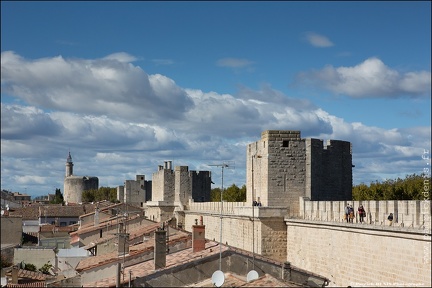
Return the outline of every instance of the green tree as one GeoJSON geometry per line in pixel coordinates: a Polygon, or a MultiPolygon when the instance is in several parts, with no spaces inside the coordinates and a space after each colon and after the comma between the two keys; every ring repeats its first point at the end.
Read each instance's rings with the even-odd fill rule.
{"type": "Polygon", "coordinates": [[[50,200],[50,204],[64,204],[64,199],[60,189],[58,188],[56,188],[54,199],[51,202],[50,200]]]}
{"type": "Polygon", "coordinates": [[[95,189],[87,190],[83,191],[82,198],[83,202],[95,202],[99,201],[106,200],[113,202],[118,202],[117,199],[117,190],[116,188],[106,187],[100,187],[99,189],[95,189]]]}
{"type": "MultiPolygon", "coordinates": [[[[232,184],[232,185],[225,189],[224,188],[223,196],[223,200],[229,202],[242,202],[246,201],[246,186],[244,185],[240,188],[234,184],[232,184]]],[[[214,202],[219,202],[220,200],[220,195],[221,189],[219,188],[215,188],[211,190],[211,201],[214,202]]]]}
{"type": "Polygon", "coordinates": [[[423,174],[418,175],[416,174],[412,174],[410,175],[406,175],[405,179],[398,178],[396,179],[389,179],[381,182],[377,181],[370,183],[369,186],[363,183],[358,185],[353,186],[352,194],[354,200],[424,200],[424,189],[425,183],[430,183],[430,176],[423,174]]]}
{"type": "Polygon", "coordinates": [[[23,269],[30,271],[35,271],[37,270],[35,265],[30,263],[25,263],[23,269]]]}
{"type": "Polygon", "coordinates": [[[50,263],[50,262],[49,260],[47,264],[46,262],[40,269],[39,267],[39,271],[45,274],[50,274],[49,270],[54,266],[50,263]]]}

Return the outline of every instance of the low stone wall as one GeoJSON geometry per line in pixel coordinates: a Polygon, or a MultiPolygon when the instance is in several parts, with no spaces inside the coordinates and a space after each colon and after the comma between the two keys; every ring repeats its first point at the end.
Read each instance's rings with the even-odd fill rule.
{"type": "Polygon", "coordinates": [[[414,286],[431,287],[431,236],[424,233],[415,228],[366,225],[351,223],[341,223],[292,219],[285,219],[287,226],[287,260],[295,266],[321,275],[330,279],[330,286],[337,287],[368,287],[386,286],[393,287],[414,286]]]}
{"type": "Polygon", "coordinates": [[[49,263],[54,266],[55,264],[55,253],[53,248],[32,247],[24,247],[20,248],[15,248],[14,253],[14,259],[13,263],[16,265],[23,261],[23,262],[27,264],[31,264],[35,265],[37,269],[41,268],[45,264],[49,263]]]}

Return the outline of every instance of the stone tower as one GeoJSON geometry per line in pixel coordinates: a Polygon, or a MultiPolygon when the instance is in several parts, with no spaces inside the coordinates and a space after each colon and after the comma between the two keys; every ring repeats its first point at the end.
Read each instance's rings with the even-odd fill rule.
{"type": "Polygon", "coordinates": [[[67,204],[72,203],[82,203],[82,193],[87,190],[98,190],[98,178],[90,176],[77,176],[73,175],[73,164],[72,159],[70,151],[66,161],[66,170],[64,182],[64,191],[63,189],[64,196],[64,200],[67,204]]]}
{"type": "Polygon", "coordinates": [[[287,207],[289,215],[297,215],[299,211],[299,197],[304,196],[308,197],[312,200],[344,200],[352,198],[352,165],[351,142],[336,140],[330,140],[324,146],[322,140],[316,139],[301,139],[300,131],[284,130],[268,130],[261,133],[261,139],[247,146],[247,203],[254,201],[261,202],[262,206],[275,207],[287,207]]]}

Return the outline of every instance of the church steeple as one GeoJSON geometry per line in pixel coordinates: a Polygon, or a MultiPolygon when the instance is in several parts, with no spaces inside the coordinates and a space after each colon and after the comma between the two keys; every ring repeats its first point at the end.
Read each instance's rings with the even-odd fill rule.
{"type": "Polygon", "coordinates": [[[67,158],[66,165],[66,173],[65,175],[66,177],[74,175],[73,174],[73,165],[72,158],[69,150],[69,154],[67,158]]]}

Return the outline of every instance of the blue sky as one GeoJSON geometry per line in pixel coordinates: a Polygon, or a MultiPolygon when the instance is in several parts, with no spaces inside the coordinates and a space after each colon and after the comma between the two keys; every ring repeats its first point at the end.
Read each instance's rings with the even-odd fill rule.
{"type": "Polygon", "coordinates": [[[264,130],[302,130],[302,137],[345,140],[353,143],[354,184],[421,173],[427,163],[420,156],[431,147],[431,2],[224,2],[25,2],[1,1],[1,188],[36,195],[51,193],[57,188],[62,188],[65,160],[70,149],[75,165],[75,174],[98,176],[101,186],[117,186],[139,174],[145,174],[148,181],[163,161],[172,160],[174,166],[185,165],[191,170],[211,170],[217,187],[221,172],[205,165],[230,160],[237,165],[224,176],[229,184],[243,185],[245,181],[246,144],[256,141],[264,130]]]}

